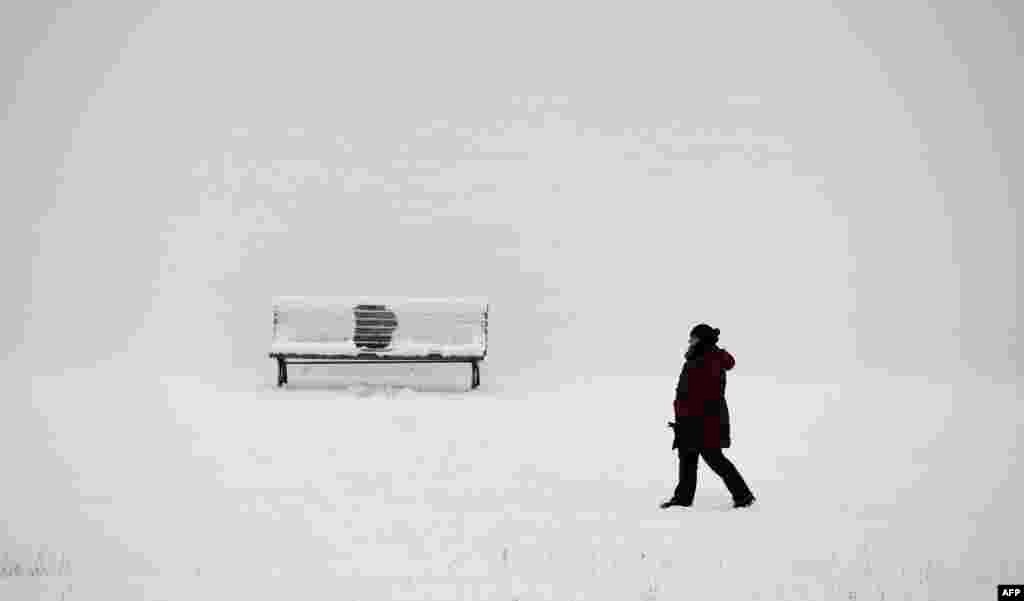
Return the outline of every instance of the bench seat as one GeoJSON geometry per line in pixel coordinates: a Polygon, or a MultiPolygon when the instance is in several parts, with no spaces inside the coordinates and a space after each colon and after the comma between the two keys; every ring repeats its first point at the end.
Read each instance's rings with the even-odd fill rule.
{"type": "Polygon", "coordinates": [[[443,357],[476,358],[483,360],[484,348],[479,344],[437,344],[410,342],[398,343],[387,349],[366,349],[360,348],[350,341],[342,342],[272,342],[270,353],[274,355],[301,355],[333,357],[354,357],[372,355],[383,357],[427,357],[433,355],[443,357]]]}

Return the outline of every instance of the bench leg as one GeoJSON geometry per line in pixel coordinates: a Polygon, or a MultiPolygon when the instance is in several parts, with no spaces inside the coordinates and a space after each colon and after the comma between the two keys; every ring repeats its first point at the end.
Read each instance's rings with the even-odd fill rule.
{"type": "Polygon", "coordinates": [[[278,357],[278,387],[280,387],[287,383],[287,366],[286,362],[284,358],[278,357]]]}
{"type": "Polygon", "coordinates": [[[478,388],[480,383],[480,379],[478,362],[475,361],[471,363],[472,367],[472,381],[471,388],[474,389],[478,388]]]}

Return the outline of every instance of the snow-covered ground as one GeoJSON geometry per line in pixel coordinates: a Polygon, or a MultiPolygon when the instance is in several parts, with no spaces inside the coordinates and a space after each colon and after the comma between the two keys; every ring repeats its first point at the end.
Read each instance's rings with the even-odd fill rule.
{"type": "Polygon", "coordinates": [[[290,387],[275,390],[268,359],[266,385],[215,387],[198,379],[139,377],[146,369],[128,359],[57,377],[35,377],[31,391],[34,413],[15,403],[3,436],[6,471],[0,513],[9,516],[0,571],[44,567],[50,576],[0,579],[3,599],[611,599],[961,599],[990,597],[995,583],[1019,580],[1022,570],[1018,514],[1022,493],[1016,461],[1021,415],[1013,387],[944,385],[893,379],[846,384],[787,384],[736,374],[729,384],[736,443],[730,454],[760,499],[751,509],[733,511],[725,488],[702,463],[695,506],[665,511],[657,507],[674,485],[675,463],[666,422],[675,378],[600,377],[522,395],[489,382],[469,393],[467,371],[450,366],[363,366],[323,374],[324,368],[297,372],[290,387]],[[989,409],[973,419],[953,410],[953,400],[971,394],[989,409]],[[980,444],[977,427],[991,432],[980,444]]]}

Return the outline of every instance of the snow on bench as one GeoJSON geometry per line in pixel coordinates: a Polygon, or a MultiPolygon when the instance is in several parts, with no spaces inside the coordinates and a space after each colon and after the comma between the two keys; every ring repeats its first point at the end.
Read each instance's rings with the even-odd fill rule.
{"type": "Polygon", "coordinates": [[[485,359],[487,350],[487,324],[489,303],[481,298],[319,297],[278,297],[273,300],[273,334],[270,356],[278,362],[278,387],[288,382],[287,369],[288,364],[394,363],[439,363],[466,362],[472,365],[472,389],[479,386],[479,362],[485,359]]]}

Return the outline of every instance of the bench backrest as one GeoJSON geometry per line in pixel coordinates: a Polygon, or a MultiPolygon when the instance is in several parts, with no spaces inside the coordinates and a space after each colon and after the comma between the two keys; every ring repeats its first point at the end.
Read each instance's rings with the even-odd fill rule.
{"type": "Polygon", "coordinates": [[[484,357],[487,350],[487,326],[489,303],[482,298],[406,298],[384,297],[278,297],[273,300],[273,343],[295,349],[301,345],[315,351],[317,344],[329,344],[334,348],[351,343],[353,350],[363,349],[395,351],[410,354],[451,351],[456,354],[484,357]]]}

